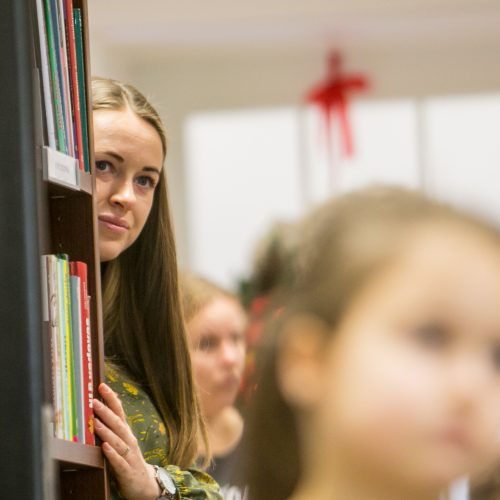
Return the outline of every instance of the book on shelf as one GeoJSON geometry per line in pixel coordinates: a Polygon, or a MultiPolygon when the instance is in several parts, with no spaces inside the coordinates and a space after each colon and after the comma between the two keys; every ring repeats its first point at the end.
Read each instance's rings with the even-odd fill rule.
{"type": "Polygon", "coordinates": [[[54,412],[54,436],[61,439],[65,439],[64,432],[62,410],[64,405],[63,396],[62,366],[61,351],[59,333],[59,289],[57,281],[57,257],[54,255],[42,255],[42,295],[44,298],[44,319],[48,322],[51,360],[51,374],[52,400],[54,412]]]}
{"type": "Polygon", "coordinates": [[[73,7],[73,0],[36,0],[37,25],[40,44],[40,64],[42,91],[44,105],[47,146],[73,158],[79,169],[90,173],[90,166],[88,146],[88,121],[86,108],[85,71],[81,25],[81,10],[73,7]]]}
{"type": "Polygon", "coordinates": [[[54,409],[54,436],[61,439],[88,444],[94,444],[92,400],[93,396],[92,364],[90,318],[90,299],[88,292],[87,264],[80,262],[70,262],[68,256],[64,254],[42,256],[42,267],[43,277],[42,282],[44,318],[49,323],[51,361],[52,401],[54,409]]]}
{"type": "Polygon", "coordinates": [[[40,62],[40,69],[42,77],[43,102],[46,121],[47,139],[48,146],[57,150],[57,144],[54,117],[54,108],[51,89],[51,85],[49,65],[49,50],[47,44],[47,30],[46,30],[43,0],[36,0],[36,7],[38,27],[40,62]]]}
{"type": "Polygon", "coordinates": [[[50,6],[50,12],[52,21],[51,25],[53,29],[55,58],[60,84],[61,99],[63,116],[63,123],[65,131],[65,152],[70,156],[74,156],[70,104],[70,98],[67,65],[67,56],[65,44],[65,33],[61,10],[60,9],[60,0],[46,0],[46,4],[50,6]]]}
{"type": "Polygon", "coordinates": [[[81,345],[81,338],[82,334],[81,327],[81,316],[80,277],[70,273],[71,312],[72,326],[73,366],[74,380],[74,396],[76,415],[76,435],[74,440],[78,442],[84,442],[84,428],[83,405],[83,387],[81,345]]]}
{"type": "Polygon", "coordinates": [[[70,263],[70,269],[71,277],[78,278],[79,290],[78,296],[79,300],[79,331],[76,341],[79,345],[74,351],[78,350],[78,369],[81,379],[80,393],[81,411],[78,416],[81,423],[82,440],[87,444],[95,444],[95,439],[93,431],[93,408],[92,410],[93,390],[92,355],[91,346],[90,309],[90,297],[88,293],[88,273],[87,266],[84,262],[76,261],[70,263]]]}
{"type": "Polygon", "coordinates": [[[51,91],[52,96],[56,130],[57,132],[57,149],[62,153],[68,153],[67,146],[66,131],[62,97],[62,86],[60,80],[60,74],[58,60],[58,44],[56,40],[57,29],[53,25],[53,21],[54,17],[52,11],[52,6],[50,0],[44,0],[45,8],[45,25],[46,31],[45,35],[47,42],[49,59],[51,91]]]}
{"type": "Polygon", "coordinates": [[[65,438],[76,442],[76,418],[75,411],[76,407],[74,381],[74,365],[72,339],[71,303],[69,277],[69,267],[68,256],[64,254],[57,254],[58,274],[58,278],[60,289],[59,301],[60,313],[61,347],[63,351],[63,388],[66,398],[65,405],[63,410],[65,429],[65,438]]]}
{"type": "Polygon", "coordinates": [[[79,162],[80,169],[83,170],[85,165],[83,155],[82,125],[80,107],[80,94],[78,78],[78,74],[75,33],[74,20],[73,0],[63,0],[64,16],[66,23],[66,43],[68,55],[68,66],[70,79],[69,79],[72,103],[74,129],[75,155],[79,162]]]}
{"type": "Polygon", "coordinates": [[[80,113],[82,128],[83,157],[84,159],[84,169],[86,172],[90,172],[90,162],[89,151],[87,115],[86,96],[85,71],[84,59],[83,38],[82,13],[80,8],[74,8],[73,14],[75,35],[75,40],[77,64],[77,75],[79,83],[80,113]]]}

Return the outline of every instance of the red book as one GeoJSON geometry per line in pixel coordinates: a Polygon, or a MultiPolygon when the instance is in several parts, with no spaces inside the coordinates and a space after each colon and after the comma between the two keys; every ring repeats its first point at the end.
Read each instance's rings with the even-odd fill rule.
{"type": "Polygon", "coordinates": [[[80,105],[80,93],[77,70],[77,62],[73,8],[73,0],[64,0],[67,44],[68,60],[70,79],[71,97],[75,130],[76,156],[79,162],[80,171],[85,169],[84,161],[83,144],[82,127],[80,105]]]}
{"type": "Polygon", "coordinates": [[[93,396],[93,383],[92,360],[91,338],[90,317],[90,299],[88,292],[87,264],[83,262],[78,261],[76,262],[70,262],[70,274],[80,277],[81,319],[82,342],[81,351],[82,359],[83,399],[84,403],[83,405],[84,413],[85,429],[84,444],[95,444],[95,438],[93,428],[93,408],[92,404],[93,396]]]}

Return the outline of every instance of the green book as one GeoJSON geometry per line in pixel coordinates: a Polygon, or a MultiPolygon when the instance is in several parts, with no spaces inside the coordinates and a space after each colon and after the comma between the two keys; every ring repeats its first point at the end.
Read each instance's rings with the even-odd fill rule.
{"type": "Polygon", "coordinates": [[[68,397],[67,404],[67,415],[68,419],[67,426],[69,433],[66,439],[73,441],[77,441],[78,431],[76,401],[76,394],[74,370],[73,345],[72,324],[71,297],[71,292],[69,262],[68,254],[57,254],[58,260],[62,277],[63,314],[61,324],[63,328],[64,348],[66,361],[65,372],[65,384],[67,388],[68,397]]]}
{"type": "Polygon", "coordinates": [[[80,109],[83,148],[84,166],[85,172],[91,172],[89,152],[88,129],[87,108],[86,96],[85,69],[83,47],[82,15],[80,8],[73,8],[74,16],[75,40],[76,49],[77,69],[79,91],[80,109]]]}
{"type": "MultiPolygon", "coordinates": [[[[81,318],[81,305],[80,282],[80,277],[72,274],[70,275],[71,295],[72,331],[73,350],[72,354],[75,384],[74,397],[76,405],[77,437],[77,441],[84,444],[85,434],[84,403],[83,396],[83,374],[81,349],[82,343],[81,318]]],[[[70,265],[70,273],[71,271],[71,263],[70,265]]]]}
{"type": "Polygon", "coordinates": [[[57,299],[58,336],[58,344],[60,356],[61,383],[62,393],[61,403],[62,423],[62,438],[66,440],[70,438],[70,414],[68,372],[68,362],[66,352],[65,328],[64,281],[63,261],[57,256],[55,256],[56,260],[57,299]]]}
{"type": "Polygon", "coordinates": [[[52,10],[53,6],[50,0],[45,0],[45,15],[49,61],[51,80],[52,94],[54,109],[56,131],[57,147],[60,152],[67,154],[67,143],[65,123],[61,88],[61,82],[59,77],[58,56],[59,47],[56,43],[57,35],[55,31],[59,28],[53,25],[53,21],[55,14],[52,10]]]}

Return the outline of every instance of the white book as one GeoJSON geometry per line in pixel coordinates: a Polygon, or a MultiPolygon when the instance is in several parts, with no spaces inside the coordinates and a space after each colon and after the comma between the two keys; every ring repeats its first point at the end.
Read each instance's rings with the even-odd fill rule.
{"type": "Polygon", "coordinates": [[[36,0],[36,4],[38,24],[38,28],[40,43],[40,56],[42,79],[45,115],[45,121],[47,129],[47,135],[48,145],[50,148],[57,149],[56,138],[54,114],[53,104],[51,90],[50,72],[48,58],[47,34],[46,31],[44,9],[43,4],[43,0],[36,0]]]}

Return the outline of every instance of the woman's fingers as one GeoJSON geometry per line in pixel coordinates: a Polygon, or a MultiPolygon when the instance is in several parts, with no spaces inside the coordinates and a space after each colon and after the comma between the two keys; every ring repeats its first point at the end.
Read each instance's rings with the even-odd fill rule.
{"type": "Polygon", "coordinates": [[[103,399],[106,404],[111,410],[125,421],[126,417],[120,400],[115,392],[105,383],[101,383],[98,388],[99,392],[103,398],[103,399]]]}
{"type": "Polygon", "coordinates": [[[130,446],[124,441],[101,422],[98,418],[94,418],[94,428],[101,440],[111,446],[116,452],[119,455],[125,460],[130,451],[130,446]]]}
{"type": "Polygon", "coordinates": [[[102,449],[113,470],[123,496],[129,498],[157,498],[159,493],[159,488],[154,476],[154,468],[145,462],[137,440],[126,420],[121,403],[117,395],[105,384],[101,384],[98,391],[102,396],[105,404],[96,399],[93,399],[95,431],[103,442],[102,449]]]}
{"type": "Polygon", "coordinates": [[[112,409],[107,407],[102,403],[94,398],[93,403],[94,414],[102,421],[102,423],[120,438],[129,444],[131,444],[135,441],[135,437],[129,427],[125,420],[115,413],[112,409]]]}
{"type": "Polygon", "coordinates": [[[112,446],[107,442],[103,442],[102,449],[111,466],[115,472],[118,476],[123,476],[130,473],[130,466],[123,456],[120,455],[113,446],[112,446]]]}

